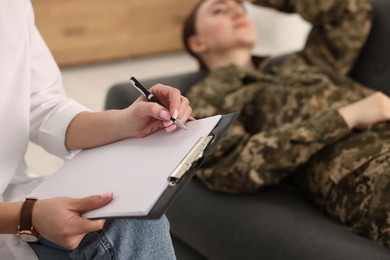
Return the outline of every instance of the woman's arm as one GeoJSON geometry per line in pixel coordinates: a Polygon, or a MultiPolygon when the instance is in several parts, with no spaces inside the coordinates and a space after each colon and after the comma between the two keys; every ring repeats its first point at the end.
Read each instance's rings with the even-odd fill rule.
{"type": "MultiPolygon", "coordinates": [[[[212,86],[214,80],[206,80],[191,88],[188,96],[194,109],[193,116],[200,118],[219,113],[226,113],[236,111],[244,111],[228,130],[213,152],[206,160],[197,172],[198,177],[212,189],[227,192],[254,192],[264,186],[277,183],[308,161],[311,156],[327,145],[335,142],[348,135],[351,131],[337,110],[329,109],[298,123],[285,124],[272,128],[256,128],[250,129],[251,123],[246,121],[244,104],[233,102],[234,98],[230,95],[229,106],[220,107],[222,102],[218,102],[214,94],[216,88],[212,86]],[[266,130],[253,130],[255,129],[268,129],[266,130]]],[[[217,81],[218,86],[222,85],[217,81]]]]}
{"type": "Polygon", "coordinates": [[[350,130],[344,120],[336,110],[331,109],[305,121],[295,124],[286,124],[280,127],[267,131],[263,131],[252,135],[246,131],[243,125],[238,121],[228,130],[223,139],[217,147],[213,154],[211,154],[197,173],[198,177],[204,181],[209,188],[216,190],[227,192],[254,192],[263,187],[269,185],[276,184],[286,177],[300,166],[308,161],[310,157],[327,145],[334,143],[350,133],[350,130]]]}
{"type": "Polygon", "coordinates": [[[9,203],[1,202],[0,205],[0,234],[16,234],[18,225],[19,225],[20,209],[21,211],[22,202],[9,203]]]}
{"type": "Polygon", "coordinates": [[[156,103],[150,102],[143,96],[137,99],[132,105],[125,109],[121,110],[111,110],[100,112],[81,112],[72,120],[67,130],[66,137],[66,145],[69,150],[83,149],[97,146],[109,143],[130,137],[140,137],[148,135],[167,126],[166,122],[170,121],[171,116],[176,116],[184,123],[187,121],[192,111],[187,98],[183,97],[178,89],[159,84],[152,87],[151,90],[165,105],[168,109],[156,103]]]}
{"type": "Polygon", "coordinates": [[[307,63],[319,66],[325,69],[346,75],[350,70],[355,62],[357,57],[367,38],[371,28],[372,22],[372,8],[368,0],[288,0],[256,0],[255,3],[264,6],[271,7],[284,12],[294,12],[298,13],[313,26],[303,50],[297,55],[307,63]]]}
{"type": "MultiPolygon", "coordinates": [[[[381,93],[377,92],[363,99],[340,108],[338,110],[331,108],[296,123],[285,124],[269,129],[256,132],[247,128],[248,122],[244,123],[245,118],[240,117],[227,132],[214,151],[206,160],[197,172],[198,177],[211,189],[227,192],[254,192],[264,186],[277,183],[305,163],[315,154],[326,146],[335,143],[350,133],[353,128],[367,127],[378,122],[390,120],[390,98],[381,93]]],[[[213,92],[213,81],[205,80],[192,88],[188,96],[190,99],[194,109],[193,113],[195,117],[204,117],[219,113],[245,110],[237,102],[224,109],[220,108],[213,92]],[[209,85],[203,85],[207,81],[209,85]]]]}
{"type": "MultiPolygon", "coordinates": [[[[75,249],[83,238],[87,233],[100,230],[103,226],[105,220],[89,220],[79,216],[84,212],[102,207],[112,200],[112,194],[108,193],[100,196],[91,196],[79,199],[63,198],[58,198],[43,200],[38,200],[33,207],[32,216],[32,224],[35,230],[42,236],[52,241],[69,249],[75,249]]],[[[0,202],[0,234],[16,234],[20,220],[20,213],[23,202],[18,202],[10,203],[0,202]]]]}

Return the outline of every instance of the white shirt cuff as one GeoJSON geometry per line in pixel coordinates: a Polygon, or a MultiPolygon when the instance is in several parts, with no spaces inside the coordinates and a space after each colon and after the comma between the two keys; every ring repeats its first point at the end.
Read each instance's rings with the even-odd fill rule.
{"type": "Polygon", "coordinates": [[[66,148],[65,143],[65,138],[67,129],[72,119],[79,113],[85,111],[89,111],[87,108],[71,99],[67,99],[64,103],[58,106],[59,107],[47,115],[41,126],[39,130],[39,141],[42,146],[49,152],[55,155],[65,159],[72,157],[76,151],[70,151],[66,148]]]}

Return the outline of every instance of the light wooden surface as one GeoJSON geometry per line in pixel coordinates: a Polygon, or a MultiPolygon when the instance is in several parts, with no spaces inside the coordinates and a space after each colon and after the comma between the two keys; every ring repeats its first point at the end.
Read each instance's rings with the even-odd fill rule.
{"type": "Polygon", "coordinates": [[[98,62],[175,51],[182,49],[181,36],[181,30],[184,19],[197,0],[75,0],[32,0],[36,17],[36,24],[60,66],[65,66],[98,62]]]}

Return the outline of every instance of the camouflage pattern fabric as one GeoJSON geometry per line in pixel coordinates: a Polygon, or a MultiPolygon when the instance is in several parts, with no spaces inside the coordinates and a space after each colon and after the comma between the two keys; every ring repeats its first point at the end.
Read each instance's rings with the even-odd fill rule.
{"type": "Polygon", "coordinates": [[[256,4],[274,8],[284,12],[296,12],[313,25],[305,47],[302,51],[292,54],[279,66],[266,70],[269,58],[264,58],[256,69],[244,69],[232,65],[210,72],[206,78],[192,87],[188,95],[196,118],[200,118],[217,114],[241,111],[240,116],[229,130],[213,154],[209,156],[197,174],[198,178],[213,190],[232,193],[257,192],[264,186],[276,184],[287,177],[293,178],[326,213],[342,222],[354,232],[368,237],[386,246],[390,246],[390,133],[388,123],[380,123],[363,130],[350,130],[336,109],[366,97],[374,91],[346,77],[365,42],[371,27],[372,9],[367,0],[256,0],[256,4]]]}

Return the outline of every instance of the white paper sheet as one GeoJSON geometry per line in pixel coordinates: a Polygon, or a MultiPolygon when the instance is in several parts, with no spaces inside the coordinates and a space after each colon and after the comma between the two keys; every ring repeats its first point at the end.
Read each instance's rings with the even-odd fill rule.
{"type": "Polygon", "coordinates": [[[34,191],[29,195],[41,199],[61,196],[78,198],[93,195],[98,195],[108,192],[114,192],[114,200],[106,206],[102,208],[85,213],[84,217],[91,218],[132,216],[146,216],[168,185],[167,178],[201,137],[208,136],[221,118],[221,115],[215,116],[185,123],[188,131],[179,129],[171,133],[166,133],[164,129],[145,138],[132,138],[96,148],[82,151],[65,164],[34,191]]]}

